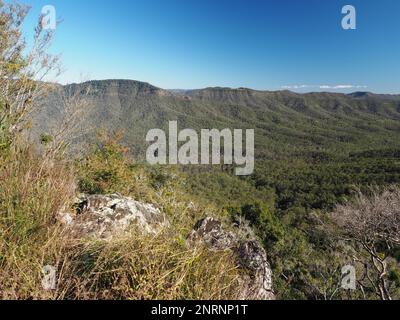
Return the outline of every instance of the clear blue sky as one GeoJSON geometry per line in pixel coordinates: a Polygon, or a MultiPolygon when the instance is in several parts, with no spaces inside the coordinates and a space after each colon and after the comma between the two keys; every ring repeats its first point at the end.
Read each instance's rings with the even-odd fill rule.
{"type": "Polygon", "coordinates": [[[295,91],[366,91],[400,93],[400,0],[394,0],[224,0],[62,0],[23,0],[33,6],[25,28],[31,28],[44,5],[53,4],[57,10],[57,16],[64,21],[58,28],[52,51],[62,53],[65,72],[59,80],[64,83],[77,82],[81,80],[118,78],[142,80],[164,88],[198,88],[212,86],[247,87],[266,90],[279,90],[283,88],[290,88],[295,91]],[[348,3],[357,8],[357,30],[342,30],[341,25],[341,8],[348,3]],[[351,85],[355,87],[344,89],[340,85],[351,85]]]}

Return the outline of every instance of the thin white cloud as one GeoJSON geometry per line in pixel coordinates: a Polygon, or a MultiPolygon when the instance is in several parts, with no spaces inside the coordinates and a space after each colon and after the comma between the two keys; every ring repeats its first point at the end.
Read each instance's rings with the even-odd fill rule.
{"type": "Polygon", "coordinates": [[[362,85],[341,84],[337,85],[306,85],[302,84],[304,85],[296,85],[282,86],[282,89],[290,90],[307,89],[312,89],[331,90],[335,90],[354,89],[365,89],[369,87],[362,85]]]}

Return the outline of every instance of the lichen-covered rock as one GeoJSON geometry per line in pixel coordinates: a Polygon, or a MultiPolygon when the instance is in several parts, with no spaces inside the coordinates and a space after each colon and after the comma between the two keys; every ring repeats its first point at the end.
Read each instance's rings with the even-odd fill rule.
{"type": "Polygon", "coordinates": [[[152,205],[139,202],[129,198],[116,195],[91,195],[80,197],[76,204],[77,211],[75,217],[71,220],[70,216],[65,214],[61,215],[61,220],[71,228],[76,233],[83,237],[89,236],[101,239],[107,239],[111,238],[115,235],[120,234],[128,230],[129,227],[133,225],[137,226],[139,230],[149,234],[155,234],[168,224],[166,217],[161,211],[152,205]]]}
{"type": "Polygon", "coordinates": [[[218,251],[222,250],[234,248],[236,239],[235,235],[231,232],[224,231],[222,227],[222,223],[219,221],[209,217],[208,217],[196,223],[193,231],[188,235],[187,242],[189,246],[193,243],[200,241],[206,244],[209,249],[218,251]]]}
{"type": "Polygon", "coordinates": [[[248,285],[243,289],[245,289],[242,294],[244,299],[274,300],[275,296],[273,290],[273,274],[269,263],[267,259],[267,255],[263,247],[258,242],[253,240],[254,241],[239,241],[239,246],[235,248],[241,265],[244,268],[250,271],[250,275],[247,280],[248,285]]]}
{"type": "Polygon", "coordinates": [[[221,222],[211,217],[207,217],[197,223],[193,230],[189,235],[187,239],[187,246],[192,246],[199,242],[202,243],[211,250],[217,251],[226,250],[232,250],[236,257],[239,265],[248,272],[242,278],[242,287],[241,298],[245,300],[274,300],[275,296],[273,289],[272,272],[267,259],[267,255],[264,249],[254,237],[251,239],[242,239],[240,235],[240,231],[234,232],[225,230],[221,222]]]}

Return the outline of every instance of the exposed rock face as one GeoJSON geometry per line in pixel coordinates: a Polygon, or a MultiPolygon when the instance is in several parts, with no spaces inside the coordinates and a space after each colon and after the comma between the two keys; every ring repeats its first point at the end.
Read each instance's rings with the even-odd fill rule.
{"type": "Polygon", "coordinates": [[[230,249],[236,254],[240,266],[249,271],[249,276],[243,276],[243,289],[241,298],[245,300],[274,300],[275,296],[273,290],[272,272],[268,262],[266,252],[258,242],[254,239],[240,239],[239,233],[231,232],[224,230],[221,222],[210,217],[207,217],[197,223],[194,229],[189,235],[187,239],[187,245],[192,246],[196,243],[200,242],[207,246],[210,250],[214,250],[218,251],[230,249]]]}
{"type": "Polygon", "coordinates": [[[77,209],[77,214],[74,220],[67,214],[61,215],[61,221],[70,226],[74,231],[83,236],[90,236],[101,239],[106,239],[110,238],[114,235],[119,234],[127,230],[129,226],[134,225],[140,230],[146,233],[157,233],[168,224],[166,217],[160,210],[151,205],[135,201],[132,199],[116,195],[92,195],[81,197],[76,205],[77,209]]]}
{"type": "Polygon", "coordinates": [[[192,244],[197,242],[201,242],[205,243],[210,250],[214,250],[218,251],[220,250],[231,249],[234,247],[236,239],[235,235],[231,232],[224,231],[222,227],[222,223],[210,217],[208,217],[196,223],[193,231],[188,235],[187,241],[188,247],[192,244]]]}

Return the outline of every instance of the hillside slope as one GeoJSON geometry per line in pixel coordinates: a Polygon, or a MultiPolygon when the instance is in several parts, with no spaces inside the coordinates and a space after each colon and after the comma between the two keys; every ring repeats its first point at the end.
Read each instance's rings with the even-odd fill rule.
{"type": "Polygon", "coordinates": [[[145,137],[148,129],[168,127],[168,121],[177,120],[180,129],[189,128],[199,129],[204,128],[254,128],[256,133],[256,155],[266,158],[273,158],[282,155],[308,151],[329,151],[337,154],[381,148],[386,145],[400,147],[400,96],[376,95],[368,93],[356,93],[349,95],[333,93],[320,93],[298,94],[288,91],[270,92],[247,89],[209,88],[176,93],[167,91],[142,82],[126,80],[104,80],[57,87],[45,100],[44,106],[33,122],[35,133],[50,133],[58,126],[63,113],[63,98],[70,97],[88,96],[85,105],[90,109],[84,120],[84,127],[90,129],[85,139],[93,139],[95,132],[101,129],[112,131],[122,130],[125,134],[125,142],[129,145],[136,156],[143,158],[145,153],[145,137]]]}

